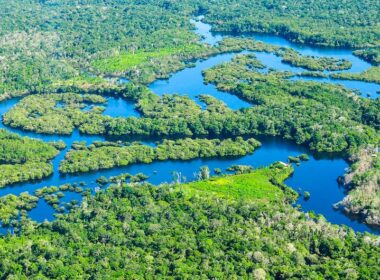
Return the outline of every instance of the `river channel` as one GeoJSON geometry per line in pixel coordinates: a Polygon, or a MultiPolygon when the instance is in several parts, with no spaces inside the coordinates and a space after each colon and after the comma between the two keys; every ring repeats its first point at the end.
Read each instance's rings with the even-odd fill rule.
{"type": "MultiPolygon", "coordinates": [[[[95,141],[105,141],[105,137],[82,135],[76,130],[71,136],[43,135],[9,128],[0,123],[0,127],[23,136],[27,136],[47,141],[63,140],[68,148],[62,151],[53,161],[54,171],[53,175],[41,181],[16,184],[5,188],[0,189],[0,196],[11,194],[17,195],[23,192],[28,192],[32,194],[35,190],[45,186],[58,186],[63,184],[85,182],[84,188],[96,189],[96,179],[102,176],[108,177],[126,173],[135,174],[141,172],[149,176],[148,181],[154,184],[159,184],[172,181],[172,171],[180,172],[189,181],[194,179],[194,173],[202,166],[207,165],[210,169],[219,168],[225,171],[229,166],[237,164],[251,165],[255,167],[266,166],[276,161],[287,161],[288,156],[296,156],[302,153],[309,154],[310,160],[295,167],[295,172],[285,183],[299,192],[308,191],[311,195],[310,199],[304,200],[301,196],[296,203],[300,205],[303,211],[313,211],[318,214],[322,214],[331,223],[348,226],[359,232],[367,231],[375,233],[380,232],[347,216],[333,208],[333,204],[343,199],[345,195],[344,190],[337,184],[337,178],[344,173],[349,164],[341,158],[325,157],[311,154],[306,148],[278,138],[261,138],[262,146],[252,154],[240,158],[208,159],[198,159],[187,161],[172,161],[156,162],[149,164],[136,164],[125,167],[89,173],[62,176],[59,172],[59,164],[74,141],[85,141],[89,144],[95,141]]],[[[197,62],[190,67],[175,73],[168,80],[157,80],[148,87],[158,95],[175,93],[187,95],[203,106],[196,97],[200,94],[208,94],[220,99],[232,109],[237,110],[251,105],[235,96],[218,90],[211,84],[204,84],[202,72],[218,64],[230,61],[235,54],[220,54],[197,62]]],[[[284,47],[290,47],[305,55],[324,56],[347,59],[352,62],[352,68],[344,71],[355,72],[360,72],[369,68],[370,64],[353,55],[351,50],[312,47],[293,44],[282,38],[277,36],[258,34],[243,35],[272,44],[284,47]]],[[[365,98],[377,98],[380,86],[376,84],[355,81],[335,80],[327,78],[298,77],[297,79],[311,79],[321,82],[327,82],[338,83],[352,90],[356,90],[365,98]]],[[[139,116],[133,104],[123,99],[110,97],[104,114],[116,117],[122,117],[139,116]]],[[[280,58],[272,54],[254,52],[259,60],[269,68],[300,73],[306,70],[282,63],[280,58]]],[[[210,26],[202,22],[201,18],[193,21],[197,33],[203,37],[203,42],[212,45],[217,44],[226,35],[210,33],[210,26]]],[[[54,219],[54,209],[41,198],[38,204],[29,214],[32,219],[40,222],[54,219]]],[[[0,102],[0,114],[2,115],[18,102],[18,98],[0,102]]],[[[62,205],[74,199],[81,200],[81,194],[66,192],[65,197],[61,199],[62,205]]]]}

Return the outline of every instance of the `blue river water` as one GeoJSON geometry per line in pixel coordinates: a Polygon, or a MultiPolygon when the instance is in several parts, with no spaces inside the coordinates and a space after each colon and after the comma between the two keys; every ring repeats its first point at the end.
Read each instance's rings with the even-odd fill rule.
{"type": "MultiPolygon", "coordinates": [[[[345,196],[344,191],[337,183],[337,178],[344,173],[349,164],[342,159],[331,157],[323,157],[311,154],[308,150],[291,142],[276,138],[261,138],[262,146],[252,154],[238,158],[198,159],[187,161],[170,161],[156,162],[149,164],[136,164],[125,167],[81,174],[61,175],[59,171],[59,164],[74,141],[86,141],[88,145],[95,141],[101,141],[108,140],[101,136],[81,135],[76,129],[71,136],[45,135],[13,129],[5,126],[1,122],[0,127],[21,135],[48,141],[63,140],[68,146],[53,160],[54,174],[42,181],[17,184],[0,189],[0,196],[11,194],[17,195],[23,192],[35,193],[34,191],[45,186],[58,186],[69,183],[74,183],[84,182],[83,188],[94,191],[97,185],[95,180],[102,176],[109,177],[125,173],[136,174],[141,172],[149,176],[148,181],[157,185],[166,182],[172,182],[172,171],[180,172],[187,182],[195,179],[194,174],[201,167],[207,165],[210,169],[219,168],[225,171],[229,166],[237,164],[251,165],[255,167],[266,166],[276,161],[287,161],[288,156],[296,156],[302,153],[309,154],[310,160],[295,167],[295,172],[285,183],[299,192],[308,191],[312,196],[306,201],[301,196],[297,202],[304,211],[313,211],[326,217],[331,223],[348,226],[359,232],[368,231],[378,234],[377,230],[348,217],[339,211],[334,210],[333,204],[341,200],[345,196]]],[[[203,60],[197,61],[194,67],[190,67],[173,74],[168,80],[157,80],[149,86],[152,91],[158,95],[175,93],[187,95],[203,106],[196,97],[201,94],[211,95],[223,101],[232,109],[238,109],[253,106],[237,97],[218,90],[212,85],[204,84],[202,72],[218,64],[230,61],[235,54],[222,54],[203,60]]],[[[305,55],[326,56],[349,59],[354,66],[348,71],[357,72],[370,68],[369,64],[352,55],[351,50],[344,50],[317,48],[295,45],[277,36],[249,34],[245,36],[253,36],[257,39],[273,44],[293,48],[305,55]]],[[[139,113],[134,108],[134,104],[120,98],[109,97],[107,106],[103,114],[115,117],[139,117],[139,113]]],[[[313,78],[313,80],[324,82],[338,82],[351,89],[356,89],[365,97],[376,98],[376,91],[380,89],[376,84],[347,81],[313,78]]],[[[305,70],[282,63],[280,58],[272,54],[264,53],[255,53],[260,60],[268,67],[300,73],[305,70]]],[[[41,198],[38,206],[29,213],[30,217],[39,222],[54,219],[54,209],[41,198]]],[[[224,36],[220,34],[211,34],[209,25],[198,20],[193,22],[196,27],[196,33],[204,37],[203,42],[213,45],[218,43],[224,36]]],[[[15,105],[20,99],[12,99],[0,103],[0,114],[2,115],[15,105]]],[[[80,201],[82,195],[71,192],[65,192],[65,197],[61,200],[61,204],[74,200],[80,201]]],[[[302,76],[292,79],[304,79],[302,76]]],[[[153,141],[145,144],[154,145],[153,141]]]]}
{"type": "MultiPolygon", "coordinates": [[[[250,38],[273,45],[291,48],[299,52],[303,55],[319,57],[331,57],[348,60],[352,63],[352,67],[347,70],[329,72],[324,70],[324,74],[327,74],[343,72],[358,73],[366,70],[372,66],[369,63],[353,55],[351,49],[343,49],[323,47],[314,47],[293,43],[281,37],[274,35],[257,33],[251,34],[217,34],[211,33],[211,25],[202,22],[202,16],[195,20],[192,21],[196,28],[196,33],[203,38],[203,42],[214,46],[215,45],[222,41],[225,35],[232,36],[236,36],[250,38]]],[[[292,79],[314,80],[318,82],[324,82],[340,84],[348,88],[359,92],[361,96],[375,99],[379,97],[380,88],[380,84],[359,81],[325,78],[303,77],[297,77],[292,79]]],[[[289,71],[299,74],[306,71],[306,69],[292,66],[281,61],[281,58],[271,53],[259,52],[249,52],[255,54],[258,59],[269,68],[272,68],[281,71],[289,71]]]]}

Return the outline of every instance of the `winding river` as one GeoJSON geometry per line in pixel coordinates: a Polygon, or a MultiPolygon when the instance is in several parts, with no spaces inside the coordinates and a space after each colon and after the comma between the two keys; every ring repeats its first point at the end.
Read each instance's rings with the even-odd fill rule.
{"type": "MultiPolygon", "coordinates": [[[[298,191],[308,191],[311,195],[310,199],[306,201],[301,196],[297,202],[304,211],[313,211],[326,217],[331,223],[348,226],[359,232],[367,231],[375,233],[379,231],[348,217],[340,212],[333,209],[332,205],[345,197],[344,190],[340,188],[337,182],[337,178],[344,173],[348,165],[342,158],[324,157],[311,154],[308,150],[291,142],[275,138],[259,138],[263,145],[252,154],[239,158],[211,159],[198,159],[187,161],[172,161],[156,162],[149,164],[136,164],[125,167],[90,173],[60,176],[59,169],[59,164],[69,148],[74,141],[85,141],[89,144],[95,141],[105,141],[105,137],[82,135],[76,130],[71,136],[43,135],[9,128],[0,123],[0,128],[4,128],[18,134],[48,141],[64,140],[68,147],[53,160],[54,171],[53,175],[41,181],[16,184],[5,188],[0,189],[0,196],[11,194],[17,195],[26,191],[32,194],[35,190],[45,186],[58,186],[63,184],[85,182],[84,188],[96,189],[96,179],[102,176],[110,177],[125,173],[136,174],[140,172],[149,175],[149,182],[156,184],[172,181],[172,171],[180,172],[189,181],[194,179],[194,172],[206,164],[210,169],[219,168],[224,170],[232,165],[237,164],[251,165],[255,167],[266,166],[276,161],[287,161],[288,156],[294,156],[304,153],[310,155],[310,160],[295,167],[295,172],[285,183],[298,191]]],[[[159,95],[166,93],[175,93],[187,95],[203,106],[196,97],[200,94],[209,94],[223,101],[232,109],[240,109],[251,105],[235,96],[219,91],[212,85],[207,85],[203,83],[202,71],[221,63],[230,61],[235,54],[223,54],[197,61],[194,67],[187,68],[174,74],[167,80],[158,80],[149,86],[152,91],[159,95]]],[[[271,44],[293,48],[305,55],[328,56],[350,60],[353,65],[349,72],[359,72],[369,68],[369,64],[352,55],[350,50],[318,48],[296,45],[276,36],[266,35],[250,34],[244,36],[252,36],[257,39],[271,44]]],[[[115,117],[121,116],[126,117],[140,115],[134,109],[133,104],[120,98],[109,98],[107,107],[103,114],[115,117]]],[[[358,90],[364,97],[377,98],[376,91],[380,90],[380,85],[362,82],[313,78],[306,78],[324,82],[340,83],[349,88],[358,90]]],[[[266,66],[279,70],[286,70],[299,73],[305,70],[282,63],[280,58],[272,54],[254,52],[257,56],[266,66]]],[[[196,33],[203,37],[203,42],[213,45],[218,43],[224,35],[210,33],[210,26],[202,22],[201,18],[193,21],[196,28],[196,33]]],[[[30,217],[36,221],[53,220],[55,211],[41,198],[37,207],[29,212],[30,217]]],[[[0,103],[1,116],[17,103],[20,99],[12,99],[0,103]]],[[[81,200],[80,194],[65,191],[65,197],[61,199],[61,205],[71,200],[81,200]]]]}

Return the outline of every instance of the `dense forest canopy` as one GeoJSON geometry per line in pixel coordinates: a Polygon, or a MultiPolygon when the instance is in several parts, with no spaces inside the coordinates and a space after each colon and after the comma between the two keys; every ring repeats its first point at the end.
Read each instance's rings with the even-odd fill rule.
{"type": "MultiPolygon", "coordinates": [[[[25,233],[21,236],[10,235],[0,239],[0,278],[71,278],[79,275],[98,279],[131,278],[136,279],[157,278],[207,278],[230,279],[235,277],[261,279],[307,279],[329,278],[334,279],[375,279],[379,272],[378,260],[379,248],[369,236],[356,235],[352,230],[332,226],[321,217],[306,215],[290,206],[286,201],[290,196],[285,189],[281,191],[282,181],[292,172],[291,168],[278,164],[269,168],[257,170],[253,173],[218,178],[185,185],[166,185],[159,188],[147,185],[134,185],[112,186],[106,191],[99,191],[95,197],[88,195],[85,199],[84,206],[58,218],[55,222],[37,225],[27,220],[22,220],[21,225],[25,233]]],[[[23,197],[23,201],[33,203],[33,197],[23,197]]]]}
{"type": "MultiPolygon", "coordinates": [[[[196,42],[197,38],[191,31],[190,18],[197,14],[206,14],[206,20],[213,23],[214,30],[232,32],[266,32],[279,34],[293,41],[318,45],[354,47],[379,47],[379,2],[374,0],[358,1],[350,0],[343,3],[339,2],[320,0],[311,2],[307,1],[226,1],[222,0],[212,1],[170,1],[166,0],[154,1],[119,1],[115,0],[99,1],[90,0],[84,1],[10,1],[0,0],[0,71],[0,92],[10,95],[22,94],[27,91],[44,91],[52,84],[98,70],[92,68],[95,60],[122,55],[140,50],[149,51],[168,48],[178,53],[178,47],[183,48],[196,42]]],[[[379,53],[370,49],[357,53],[375,63],[379,53]]],[[[170,60],[168,64],[179,63],[170,60]]]]}
{"type": "Polygon", "coordinates": [[[51,161],[58,153],[58,149],[63,148],[61,143],[53,143],[49,144],[44,142],[25,137],[21,137],[16,134],[12,134],[0,128],[0,188],[10,184],[32,180],[40,179],[49,176],[53,171],[51,161]]]}
{"type": "MultiPolygon", "coordinates": [[[[140,172],[118,174],[109,178],[102,176],[86,181],[63,184],[61,180],[100,170],[161,161],[174,161],[217,157],[226,160],[251,154],[262,145],[256,138],[275,137],[292,141],[321,156],[349,159],[351,164],[339,181],[346,188],[348,195],[334,207],[374,226],[380,226],[379,189],[380,98],[363,98],[356,91],[340,85],[295,79],[302,76],[330,79],[380,83],[380,2],[373,0],[315,1],[277,0],[74,0],[0,0],[0,106],[17,96],[16,102],[4,105],[1,122],[9,129],[44,139],[62,139],[66,141],[49,142],[20,136],[0,128],[0,188],[6,195],[0,197],[0,234],[9,233],[0,236],[0,279],[65,279],[81,277],[87,279],[187,279],[192,277],[204,279],[375,279],[379,276],[380,238],[368,233],[357,233],[345,226],[334,225],[312,212],[305,213],[293,205],[301,195],[283,183],[293,174],[293,166],[304,164],[310,159],[307,154],[287,155],[289,161],[255,169],[251,166],[236,165],[224,170],[203,166],[194,172],[194,181],[184,184],[180,172],[173,172],[173,182],[154,186],[145,181],[150,177],[140,172]],[[226,61],[199,71],[201,84],[246,104],[244,108],[232,109],[217,97],[198,91],[196,97],[173,92],[158,94],[148,88],[152,82],[167,78],[181,69],[188,69],[200,62],[223,55],[230,58],[226,61]],[[359,72],[350,71],[355,62],[344,56],[310,55],[294,45],[290,48],[258,41],[246,35],[256,32],[281,36],[293,43],[323,47],[350,48],[356,56],[372,64],[359,72]],[[212,30],[227,35],[215,45],[209,44],[194,32],[194,19],[201,15],[204,22],[212,24],[212,30]],[[112,116],[105,114],[109,102],[117,99],[127,102],[135,116],[112,116]],[[53,209],[55,221],[38,223],[30,219],[30,210],[37,209],[40,204],[53,209]],[[289,67],[286,72],[269,67],[259,54],[267,55],[289,67]],[[59,185],[39,186],[32,184],[53,174],[59,185]],[[12,193],[10,187],[22,182],[26,192],[12,193]],[[68,199],[74,193],[78,199],[68,199]]],[[[304,191],[303,199],[310,199],[310,193],[304,191]]]]}
{"type": "Polygon", "coordinates": [[[207,19],[216,24],[216,30],[223,31],[248,32],[266,32],[279,34],[284,36],[295,42],[329,46],[346,47],[379,46],[379,2],[370,0],[360,1],[351,0],[345,1],[331,1],[319,0],[310,2],[306,0],[298,1],[293,0],[277,1],[269,1],[261,0],[257,1],[243,0],[245,1],[236,0],[234,1],[219,1],[220,9],[208,8],[207,10],[208,14],[207,19]]]}

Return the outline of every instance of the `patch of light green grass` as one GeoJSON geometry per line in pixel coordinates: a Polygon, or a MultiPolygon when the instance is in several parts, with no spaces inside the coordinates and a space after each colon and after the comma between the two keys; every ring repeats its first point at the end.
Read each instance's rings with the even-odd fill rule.
{"type": "Polygon", "coordinates": [[[233,175],[221,177],[215,177],[205,181],[199,181],[187,184],[185,186],[191,193],[196,192],[200,192],[204,195],[211,195],[209,194],[220,196],[226,198],[254,200],[258,202],[266,203],[270,202],[281,201],[285,199],[285,195],[281,188],[272,183],[273,179],[277,182],[282,183],[292,172],[291,166],[286,168],[280,169],[267,168],[259,169],[247,174],[233,175]]]}
{"type": "Polygon", "coordinates": [[[138,51],[134,53],[121,53],[121,54],[102,59],[95,60],[92,64],[95,68],[101,71],[108,72],[116,72],[125,71],[141,64],[145,63],[149,61],[149,59],[163,57],[171,55],[197,53],[203,49],[202,45],[193,44],[175,47],[171,47],[163,48],[153,51],[138,51]]]}

